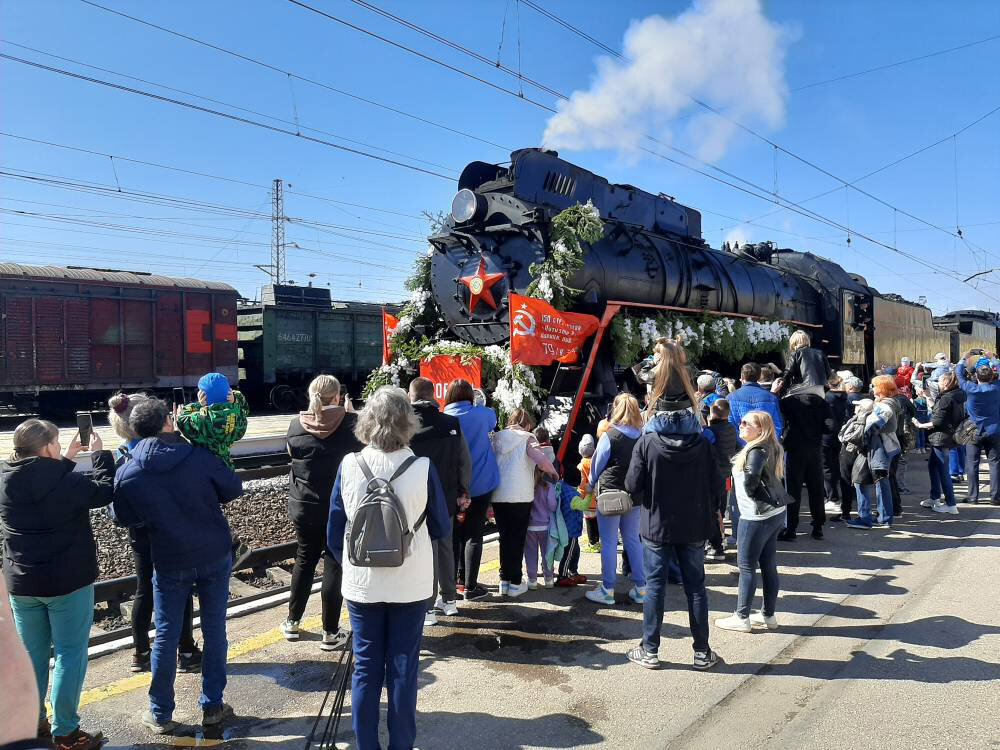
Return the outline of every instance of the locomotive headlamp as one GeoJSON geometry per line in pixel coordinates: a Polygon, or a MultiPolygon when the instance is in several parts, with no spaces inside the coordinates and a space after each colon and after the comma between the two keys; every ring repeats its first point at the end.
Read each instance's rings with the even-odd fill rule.
{"type": "Polygon", "coordinates": [[[463,223],[468,222],[485,214],[486,200],[469,189],[466,188],[459,191],[453,200],[451,213],[456,223],[463,223]]]}

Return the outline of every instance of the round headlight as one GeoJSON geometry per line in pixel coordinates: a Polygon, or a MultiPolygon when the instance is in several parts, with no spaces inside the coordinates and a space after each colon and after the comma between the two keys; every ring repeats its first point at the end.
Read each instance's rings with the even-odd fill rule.
{"type": "Polygon", "coordinates": [[[457,223],[462,223],[467,222],[473,219],[477,212],[479,204],[478,196],[472,190],[466,189],[462,189],[456,195],[453,200],[451,212],[454,219],[457,223]]]}

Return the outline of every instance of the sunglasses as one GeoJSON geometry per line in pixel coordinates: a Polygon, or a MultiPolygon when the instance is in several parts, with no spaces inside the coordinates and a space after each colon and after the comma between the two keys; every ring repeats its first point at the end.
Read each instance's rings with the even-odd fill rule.
{"type": "Polygon", "coordinates": [[[744,420],[739,421],[741,422],[739,423],[741,427],[745,426],[752,427],[756,427],[756,425],[744,419],[744,420]]]}

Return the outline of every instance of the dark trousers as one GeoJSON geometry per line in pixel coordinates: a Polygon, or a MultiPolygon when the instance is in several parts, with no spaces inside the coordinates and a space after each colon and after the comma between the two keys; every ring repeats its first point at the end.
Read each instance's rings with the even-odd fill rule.
{"type": "MultiPolygon", "coordinates": [[[[154,606],[153,599],[153,566],[150,542],[146,528],[129,529],[129,534],[136,574],[136,590],[133,600],[131,622],[134,648],[137,653],[146,653],[150,651],[149,631],[151,627],[154,606]]],[[[193,596],[189,596],[184,610],[181,626],[178,650],[183,653],[191,653],[196,645],[193,635],[193,596]]]]}
{"type": "Polygon", "coordinates": [[[509,503],[497,503],[492,506],[499,535],[500,581],[519,585],[522,580],[522,565],[523,553],[533,502],[511,502],[509,503]]]}
{"type": "Polygon", "coordinates": [[[295,621],[301,621],[310,595],[317,565],[322,556],[324,566],[321,593],[322,623],[325,633],[336,633],[339,629],[339,622],[343,601],[341,593],[342,575],[342,568],[327,550],[326,543],[326,526],[317,524],[295,524],[297,547],[291,580],[288,619],[295,621]]]}
{"type": "Polygon", "coordinates": [[[968,496],[970,500],[977,502],[979,497],[979,466],[981,457],[985,455],[989,467],[990,485],[990,502],[995,505],[1000,504],[1000,481],[998,481],[998,466],[1000,466],[1000,434],[992,436],[985,436],[973,444],[966,446],[968,473],[968,496]]]}
{"type": "Polygon", "coordinates": [[[699,652],[709,651],[709,626],[707,596],[705,585],[704,556],[704,541],[691,544],[655,544],[642,538],[644,568],[646,576],[646,595],[643,606],[643,634],[642,645],[647,653],[657,654],[660,644],[669,566],[675,555],[680,567],[680,574],[688,604],[689,622],[694,641],[694,651],[699,652]]]}
{"type": "Polygon", "coordinates": [[[892,459],[890,466],[889,476],[888,476],[892,500],[893,516],[900,516],[902,513],[902,499],[897,474],[900,461],[902,455],[901,453],[892,459]]]}
{"type": "Polygon", "coordinates": [[[455,557],[458,568],[457,581],[471,590],[477,586],[483,547],[483,533],[492,492],[471,498],[471,503],[465,512],[465,518],[463,522],[454,521],[452,538],[455,557]]]}
{"type": "Polygon", "coordinates": [[[226,616],[232,560],[229,553],[214,563],[193,568],[169,571],[155,570],[153,585],[156,614],[156,638],[152,648],[151,663],[152,678],[149,691],[151,713],[160,721],[170,720],[175,706],[174,682],[176,675],[177,661],[173,654],[177,650],[183,610],[195,586],[198,592],[201,629],[204,641],[202,668],[202,688],[199,702],[203,709],[216,708],[222,704],[224,689],[227,683],[227,657],[226,616]]]}
{"type": "Polygon", "coordinates": [[[850,520],[851,512],[855,495],[852,478],[852,470],[857,457],[856,453],[841,448],[839,456],[839,465],[840,499],[842,518],[845,522],[850,520]]]}
{"type": "Polygon", "coordinates": [[[829,444],[822,445],[823,476],[825,496],[825,502],[834,503],[842,503],[843,498],[842,494],[840,462],[841,445],[839,440],[832,439],[829,444]]]}
{"type": "Polygon", "coordinates": [[[787,507],[787,530],[793,532],[797,530],[800,512],[802,488],[804,482],[807,487],[812,526],[816,529],[821,529],[825,521],[823,474],[822,467],[822,456],[819,446],[802,446],[794,451],[787,451],[786,478],[787,490],[793,501],[787,507]]]}
{"type": "Polygon", "coordinates": [[[943,494],[945,503],[953,507],[956,503],[952,481],[949,471],[949,457],[952,453],[951,449],[946,448],[932,447],[932,451],[928,459],[928,467],[931,483],[931,490],[930,495],[932,500],[937,500],[943,494]]]}
{"type": "Polygon", "coordinates": [[[421,638],[426,608],[426,600],[408,603],[358,603],[347,600],[347,607],[353,632],[354,670],[352,678],[352,722],[358,750],[379,750],[379,727],[381,695],[384,684],[388,695],[387,719],[389,734],[389,746],[392,750],[413,748],[416,734],[417,679],[421,638]]]}
{"type": "Polygon", "coordinates": [[[574,576],[578,574],[578,566],[580,557],[579,538],[571,538],[565,550],[560,563],[557,576],[561,577],[574,576]]]}
{"type": "Polygon", "coordinates": [[[596,516],[594,517],[584,517],[588,541],[591,546],[596,545],[600,540],[599,528],[597,522],[596,516]]]}

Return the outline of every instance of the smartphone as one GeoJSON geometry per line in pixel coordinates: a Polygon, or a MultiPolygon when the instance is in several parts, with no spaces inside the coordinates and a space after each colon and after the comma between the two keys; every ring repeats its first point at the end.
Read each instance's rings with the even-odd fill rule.
{"type": "Polygon", "coordinates": [[[85,450],[89,449],[90,442],[93,429],[92,414],[89,412],[77,412],[76,416],[81,445],[85,450]]]}
{"type": "Polygon", "coordinates": [[[174,405],[183,405],[185,401],[184,389],[180,387],[176,387],[172,389],[172,396],[174,405]]]}

